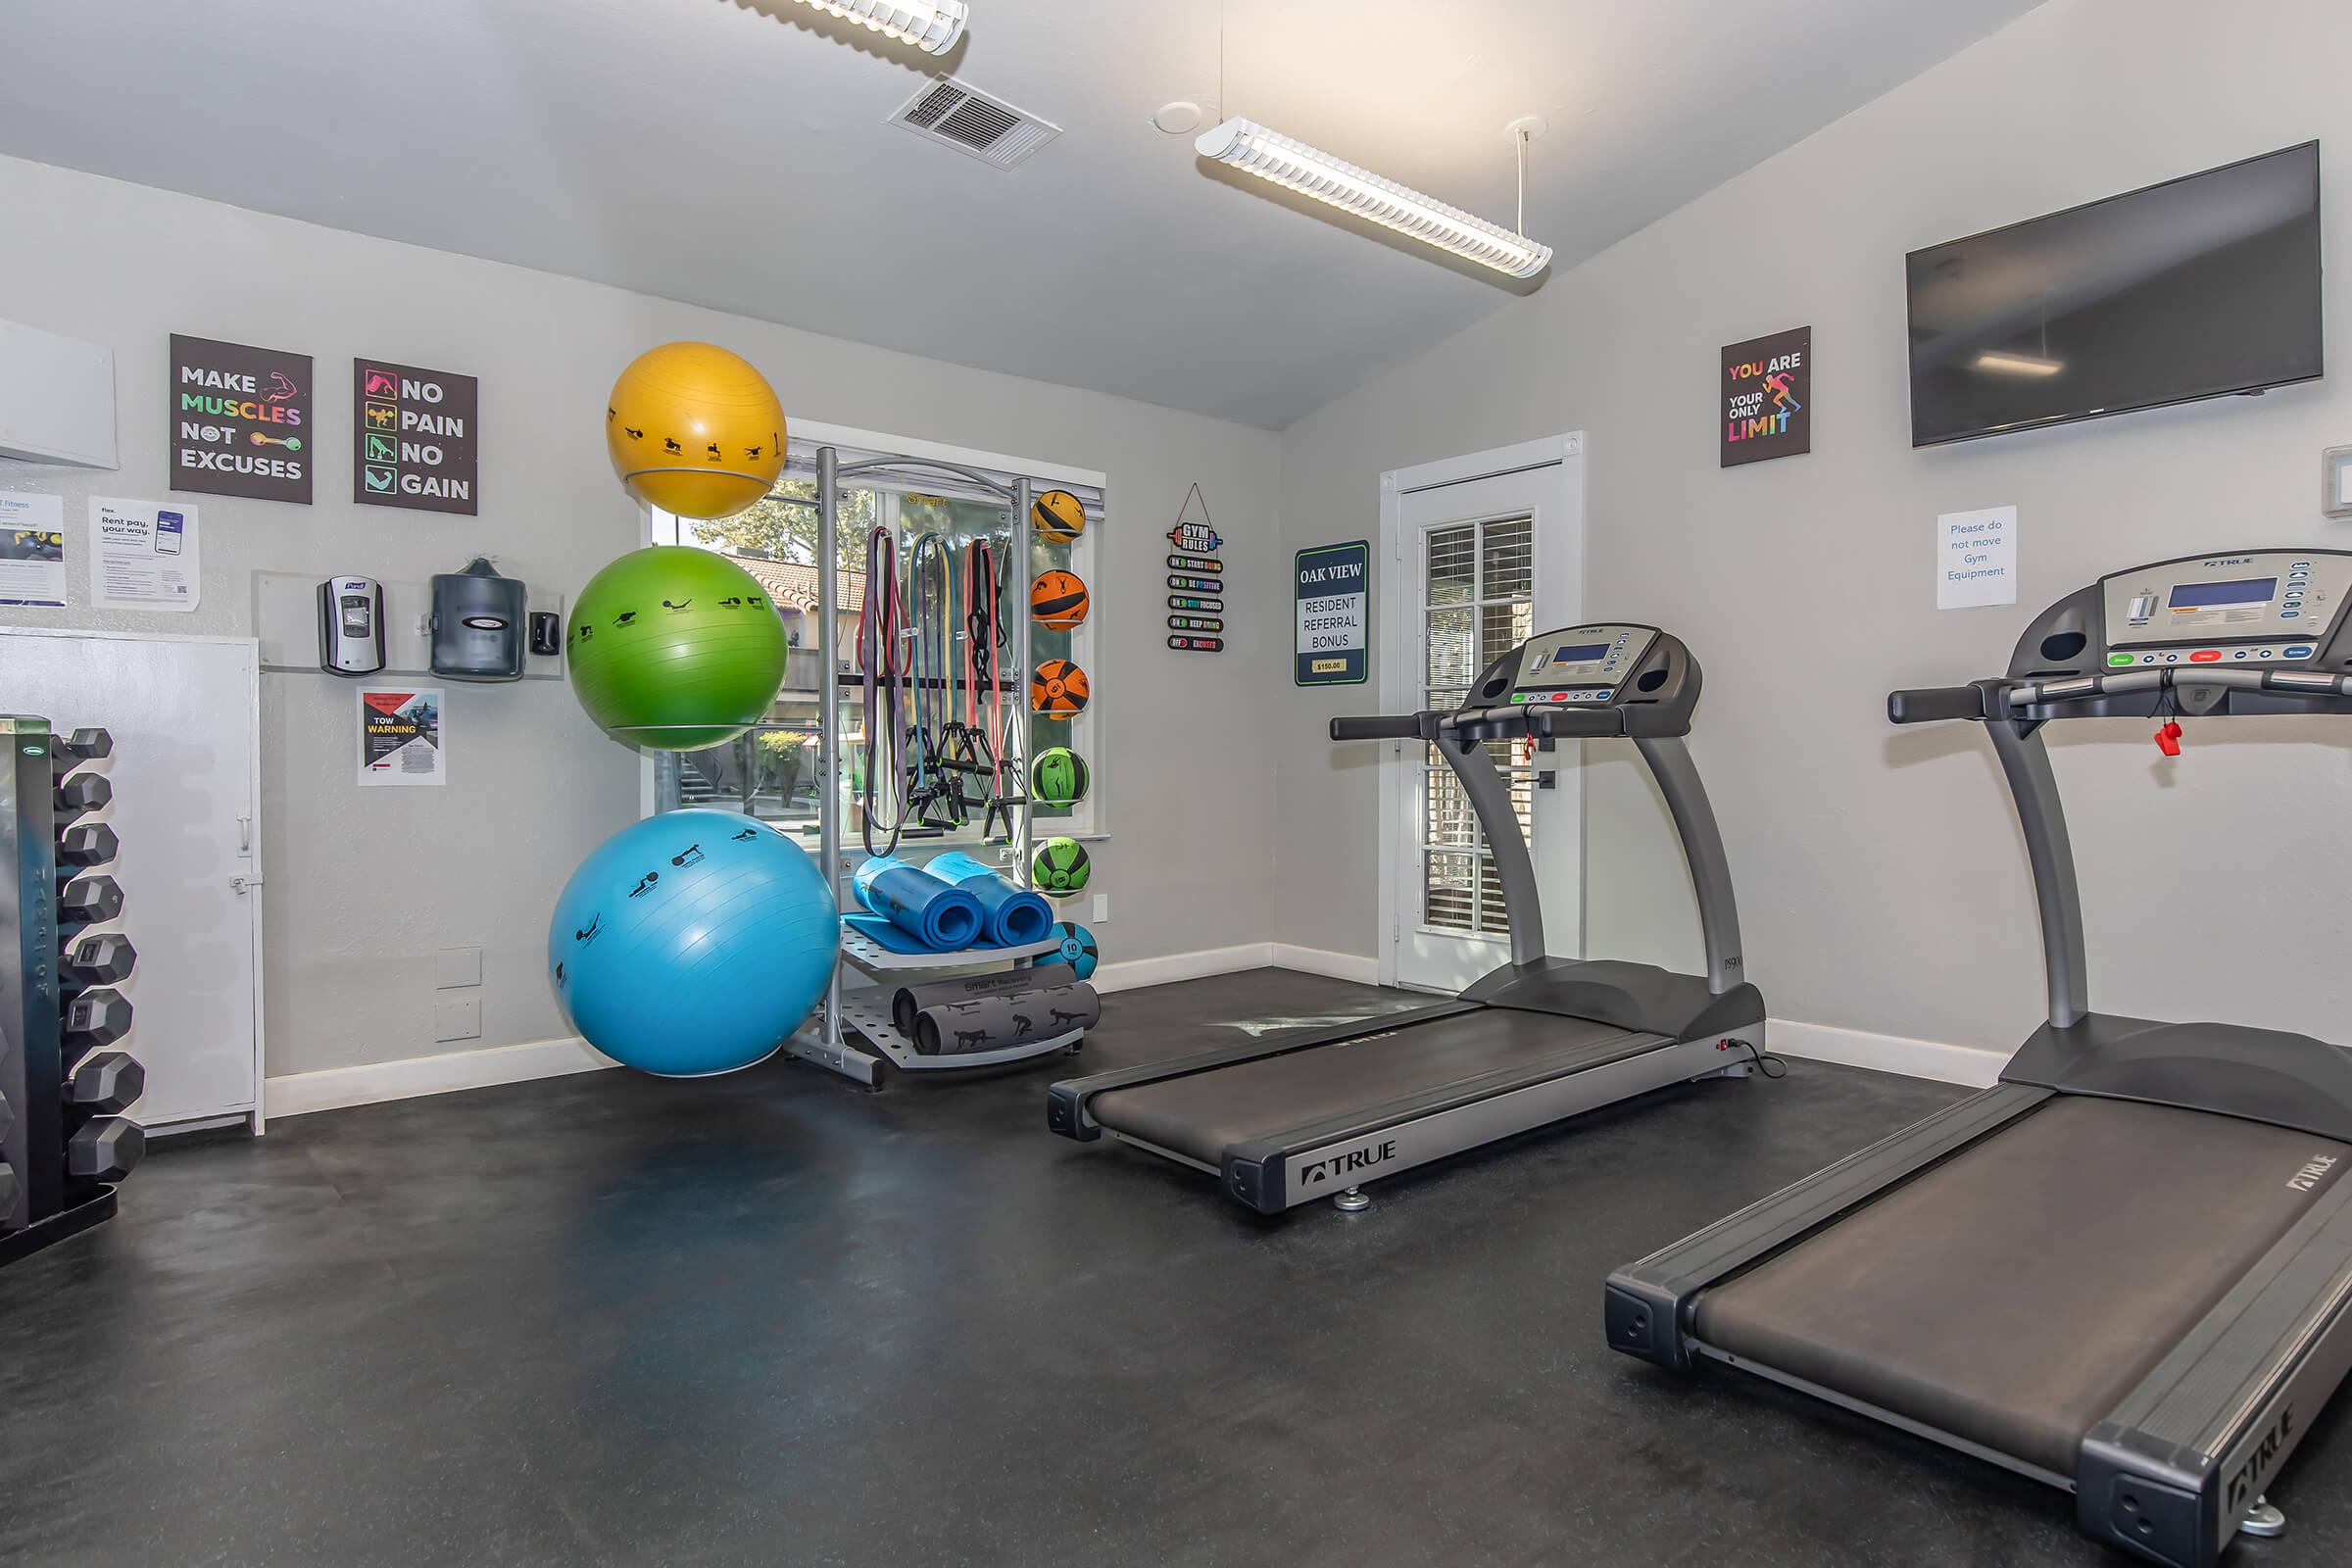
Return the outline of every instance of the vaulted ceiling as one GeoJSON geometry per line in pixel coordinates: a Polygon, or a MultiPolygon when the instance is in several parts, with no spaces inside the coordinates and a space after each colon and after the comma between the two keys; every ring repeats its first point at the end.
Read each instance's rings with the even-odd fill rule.
{"type": "Polygon", "coordinates": [[[1197,161],[1191,142],[1151,123],[1157,106],[1179,98],[1251,118],[1508,225],[1516,197],[1506,121],[1533,113],[1552,127],[1533,151],[1527,227],[1571,266],[2033,8],[2024,0],[973,0],[968,37],[942,63],[789,0],[379,0],[373,4],[289,4],[284,0],[10,0],[0,7],[0,151],[366,233],[552,270],[888,347],[1278,428],[1511,300],[1515,287],[1197,161]],[[942,69],[1063,127],[1061,136],[1016,170],[1000,171],[894,127],[888,118],[942,69]]]}

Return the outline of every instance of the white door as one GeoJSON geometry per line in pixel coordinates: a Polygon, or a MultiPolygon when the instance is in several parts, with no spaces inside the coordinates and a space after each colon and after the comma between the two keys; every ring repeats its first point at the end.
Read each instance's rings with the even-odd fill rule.
{"type": "Polygon", "coordinates": [[[109,775],[114,798],[92,820],[111,821],[122,847],[114,863],[92,869],[115,876],[123,893],[122,912],[103,928],[125,932],[138,954],[133,975],[121,987],[132,1003],[132,1028],[121,1044],[147,1069],[146,1092],[130,1114],[147,1127],[258,1114],[262,1069],[259,990],[258,646],[253,639],[153,636],[0,628],[0,700],[10,711],[45,716],[60,733],[96,725],[112,733],[113,755],[95,766],[109,775]]]}
{"type": "MultiPolygon", "coordinates": [[[[1581,439],[1570,436],[1384,475],[1384,531],[1393,568],[1381,654],[1384,710],[1452,710],[1486,664],[1536,632],[1574,625],[1584,618],[1581,439]]],[[[1509,959],[1510,918],[1488,846],[1456,777],[1433,746],[1398,745],[1383,770],[1383,978],[1397,985],[1453,993],[1509,959]]],[[[1488,748],[1505,780],[1536,863],[1547,951],[1564,956],[1581,954],[1581,789],[1576,742],[1531,755],[1521,743],[1494,742],[1488,748]]]]}

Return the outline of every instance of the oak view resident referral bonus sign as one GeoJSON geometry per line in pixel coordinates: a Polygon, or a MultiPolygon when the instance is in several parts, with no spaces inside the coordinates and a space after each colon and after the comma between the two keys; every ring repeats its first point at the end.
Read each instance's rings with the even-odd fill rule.
{"type": "Polygon", "coordinates": [[[478,513],[478,381],[474,376],[418,368],[385,360],[355,360],[355,434],[354,500],[361,504],[471,515],[478,513]]]}
{"type": "Polygon", "coordinates": [[[1301,550],[1296,557],[1297,638],[1295,648],[1295,684],[1301,687],[1365,682],[1368,670],[1369,600],[1368,542],[1359,541],[1301,550]]]}
{"type": "Polygon", "coordinates": [[[312,425],[313,360],[310,356],[172,334],[171,490],[311,505],[313,497],[312,461],[317,433],[312,425]]]}

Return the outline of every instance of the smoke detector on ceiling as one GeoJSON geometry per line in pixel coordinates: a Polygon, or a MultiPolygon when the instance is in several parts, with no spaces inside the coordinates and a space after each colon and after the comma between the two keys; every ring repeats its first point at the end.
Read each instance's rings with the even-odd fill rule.
{"type": "Polygon", "coordinates": [[[916,134],[1002,169],[1013,169],[1061,133],[1060,127],[953,77],[940,77],[930,83],[891,116],[891,122],[916,134]]]}

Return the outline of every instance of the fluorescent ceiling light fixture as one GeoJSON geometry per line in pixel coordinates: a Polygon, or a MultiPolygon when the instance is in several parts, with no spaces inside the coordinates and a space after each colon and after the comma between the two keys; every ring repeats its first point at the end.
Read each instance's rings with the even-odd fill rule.
{"type": "Polygon", "coordinates": [[[1534,277],[1550,264],[1551,248],[1237,116],[1202,134],[1196,143],[1199,155],[1236,168],[1515,277],[1534,277]]]}
{"type": "Polygon", "coordinates": [[[2047,376],[2059,373],[2065,368],[2063,363],[2035,356],[1986,350],[1974,361],[1974,368],[2001,373],[2032,376],[2047,376]]]}
{"type": "Polygon", "coordinates": [[[966,0],[800,0],[811,8],[859,24],[935,56],[951,51],[962,33],[969,16],[966,0]]]}

